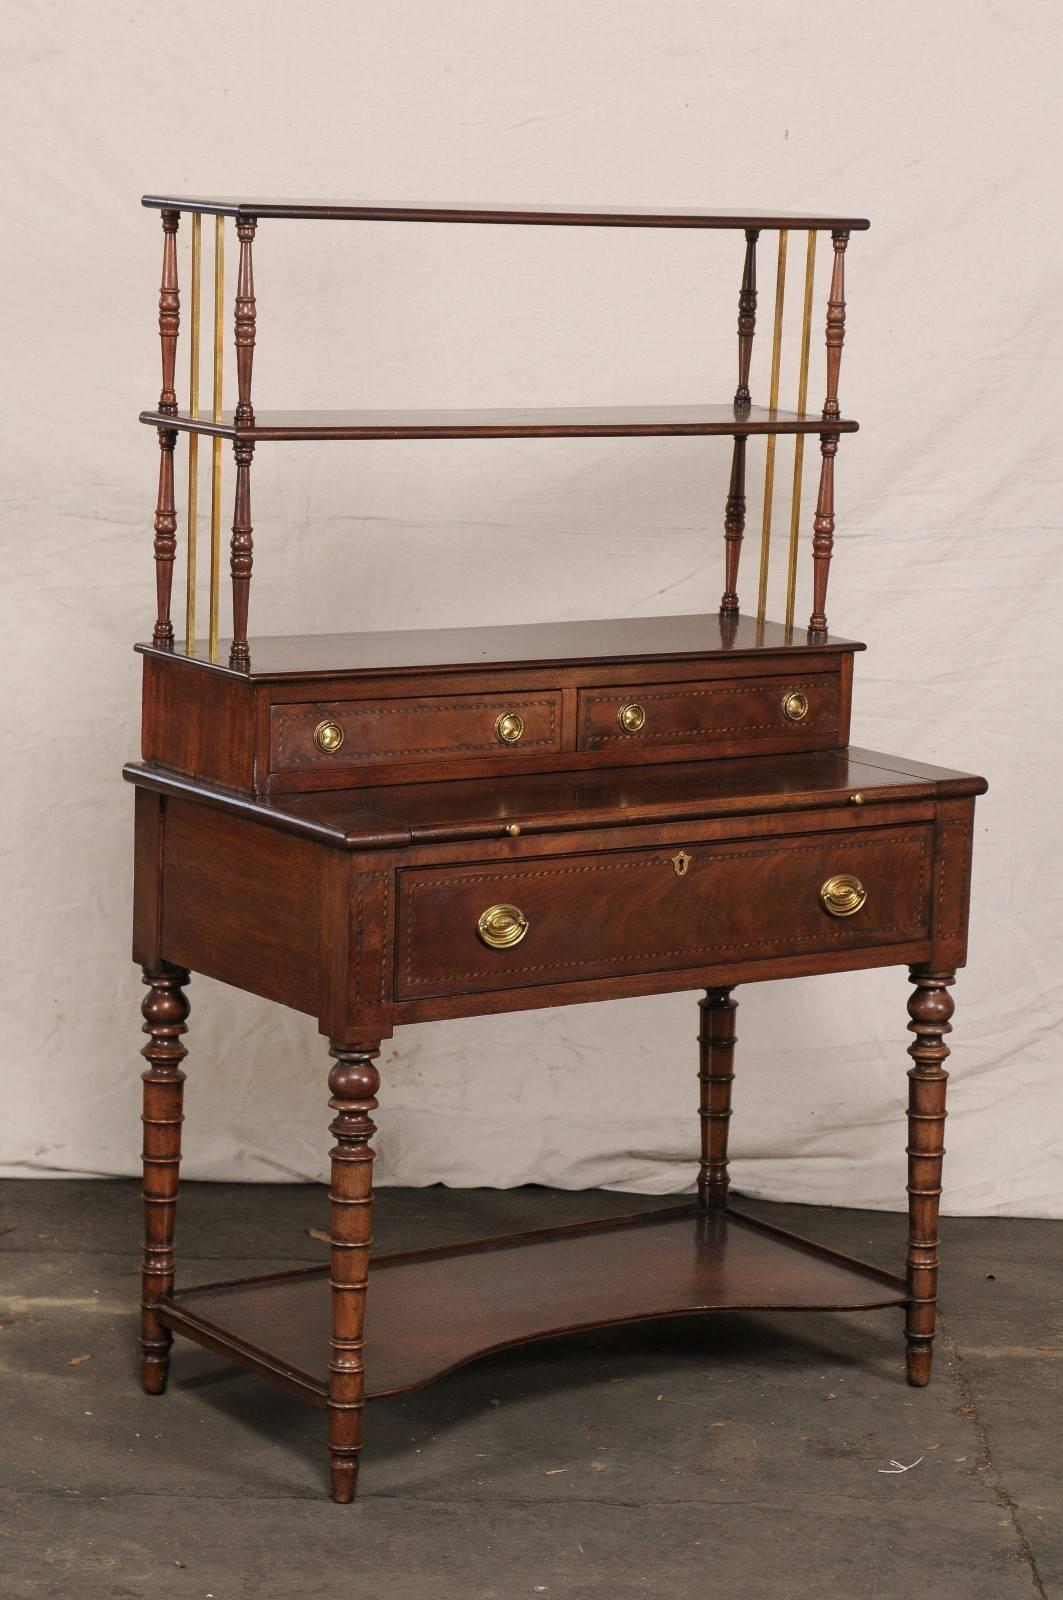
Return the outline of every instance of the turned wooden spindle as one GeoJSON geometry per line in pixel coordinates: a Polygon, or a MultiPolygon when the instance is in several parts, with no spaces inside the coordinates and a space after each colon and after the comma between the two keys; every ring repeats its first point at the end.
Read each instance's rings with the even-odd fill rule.
{"type": "Polygon", "coordinates": [[[813,609],[809,622],[808,634],[811,643],[826,638],[828,625],[825,609],[835,524],[834,503],[834,463],[838,447],[839,435],[835,433],[821,434],[821,469],[816,511],[813,524],[813,609]]]}
{"type": "Polygon", "coordinates": [[[373,1153],[370,1141],[376,1129],[370,1114],[376,1109],[380,1077],[374,1062],[379,1052],[379,1044],[354,1045],[332,1042],[330,1054],[335,1062],[329,1073],[330,1107],[337,1113],[329,1128],[337,1141],[331,1152],[330,1212],[330,1280],[332,1313],[327,1407],[332,1499],[345,1504],[354,1499],[363,1433],[364,1387],[364,1320],[371,1242],[373,1153]]]}
{"type": "Polygon", "coordinates": [[[158,410],[169,415],[177,414],[178,408],[175,381],[177,344],[180,325],[180,303],[178,279],[176,237],[181,215],[177,210],[162,210],[161,217],[164,239],[162,274],[159,303],[159,327],[162,361],[162,384],[158,410]]]}
{"type": "Polygon", "coordinates": [[[739,409],[748,409],[751,403],[749,379],[753,341],[755,332],[757,299],[756,282],[756,251],[759,229],[747,229],[745,233],[746,245],[743,272],[739,296],[738,335],[738,385],[734,399],[734,406],[739,409]]]}
{"type": "Polygon", "coordinates": [[[746,519],[745,476],[747,436],[739,435],[734,440],[732,463],[728,495],[725,505],[724,534],[725,542],[725,588],[720,604],[720,614],[733,614],[739,612],[739,600],[737,590],[738,573],[746,519]]]}
{"type": "Polygon", "coordinates": [[[158,433],[160,456],[159,481],[154,526],[154,550],[157,596],[157,614],[153,629],[153,643],[172,647],[175,634],[171,618],[171,598],[177,542],[176,538],[177,524],[174,475],[174,456],[177,437],[176,430],[159,428],[158,433]]]}
{"type": "MultiPolygon", "coordinates": [[[[837,453],[839,435],[825,432],[821,437],[821,470],[816,512],[813,527],[813,608],[809,623],[809,640],[816,643],[827,634],[826,599],[834,531],[834,460],[837,453]]],[[[823,410],[824,421],[841,416],[838,395],[841,356],[845,327],[844,260],[850,234],[844,230],[834,230],[832,234],[834,257],[826,324],[827,392],[823,410]]]]}
{"type": "Polygon", "coordinates": [[[141,1316],[142,1385],[148,1394],[163,1394],[167,1381],[173,1333],[159,1321],[158,1305],[173,1289],[175,1264],[174,1235],[181,1149],[182,1103],[185,1074],[180,1068],[188,1053],[183,1044],[190,1007],[182,987],[189,983],[188,970],[166,964],[157,969],[144,969],[143,980],[149,991],[142,1002],[143,1030],[150,1040],[141,1053],[149,1065],[143,1075],[143,1195],[145,1234],[143,1246],[141,1316]]]}
{"type": "Polygon", "coordinates": [[[938,1225],[941,1190],[947,1073],[943,1066],[950,1053],[945,1037],[951,1030],[954,1002],[948,990],[955,980],[954,971],[936,973],[913,966],[909,973],[915,989],[908,1001],[909,1029],[916,1037],[907,1050],[915,1065],[909,1070],[908,1151],[908,1194],[909,1224],[907,1258],[908,1297],[906,1327],[908,1383],[919,1388],[929,1383],[936,1321],[938,1268],[938,1225]]]}
{"type": "Polygon", "coordinates": [[[249,603],[249,590],[253,565],[253,531],[250,512],[250,469],[254,451],[254,443],[238,439],[234,444],[236,471],[235,504],[230,553],[233,617],[233,639],[230,654],[230,666],[241,668],[249,665],[250,655],[247,635],[249,603]]]}
{"type": "Polygon", "coordinates": [[[708,989],[700,1003],[699,1062],[701,1149],[698,1183],[699,1204],[706,1210],[720,1210],[726,1206],[729,1183],[727,1150],[732,1094],[734,1049],[736,1044],[735,1019],[737,1006],[730,988],[708,989]]]}
{"type": "Polygon", "coordinates": [[[238,391],[238,401],[233,418],[237,425],[253,423],[254,415],[251,397],[252,369],[255,343],[256,317],[252,256],[252,247],[257,225],[256,218],[237,218],[236,229],[240,247],[235,303],[235,338],[238,391]]]}
{"type": "MultiPolygon", "coordinates": [[[[158,434],[161,453],[154,530],[154,555],[156,566],[157,610],[152,642],[172,646],[174,634],[170,614],[177,525],[174,484],[174,454],[177,436],[175,431],[160,428],[158,434]]],[[[168,415],[176,415],[178,408],[175,381],[177,344],[180,325],[180,302],[178,280],[176,238],[181,214],[174,210],[163,210],[161,215],[164,243],[158,317],[161,350],[162,384],[158,410],[168,415]]]]}
{"type": "Polygon", "coordinates": [[[846,304],[845,299],[844,269],[845,255],[850,236],[848,231],[838,230],[832,232],[834,255],[832,276],[827,309],[826,331],[827,391],[823,412],[824,419],[840,417],[840,408],[838,396],[841,354],[844,341],[846,304]]]}

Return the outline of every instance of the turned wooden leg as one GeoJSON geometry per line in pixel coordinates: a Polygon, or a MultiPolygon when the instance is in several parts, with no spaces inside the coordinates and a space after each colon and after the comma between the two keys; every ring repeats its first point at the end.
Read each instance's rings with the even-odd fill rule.
{"type": "Polygon", "coordinates": [[[149,991],[142,1002],[143,1030],[150,1040],[141,1053],[149,1064],[143,1078],[143,1192],[145,1231],[142,1262],[141,1371],[143,1387],[148,1394],[163,1394],[167,1382],[172,1334],[158,1319],[158,1303],[173,1290],[175,1261],[174,1240],[180,1162],[183,1085],[186,1077],[180,1066],[188,1054],[182,1042],[190,1007],[182,987],[190,982],[188,970],[166,964],[155,970],[145,968],[143,980],[149,991]]]}
{"type": "Polygon", "coordinates": [[[379,1052],[379,1045],[347,1045],[333,1041],[330,1051],[334,1064],[329,1074],[330,1106],[337,1114],[329,1127],[337,1142],[331,1151],[330,1224],[332,1323],[328,1400],[328,1437],[333,1501],[348,1504],[355,1496],[359,1457],[363,1439],[364,1379],[364,1319],[371,1240],[373,1152],[369,1142],[376,1129],[371,1117],[380,1080],[374,1061],[379,1052]]]}
{"type": "Polygon", "coordinates": [[[700,1088],[701,1150],[698,1184],[699,1203],[707,1210],[720,1210],[726,1206],[729,1182],[728,1175],[727,1146],[731,1105],[734,1048],[736,1043],[735,1016],[737,1005],[729,988],[708,989],[699,1004],[701,1025],[698,1037],[700,1052],[699,1078],[700,1088]]]}
{"type": "Polygon", "coordinates": [[[910,1069],[908,1169],[909,1223],[907,1263],[908,1304],[906,1326],[908,1383],[921,1387],[929,1383],[935,1330],[938,1268],[938,1223],[941,1188],[947,1073],[943,1066],[950,1052],[944,1038],[951,1030],[954,1003],[948,989],[956,979],[953,971],[937,973],[914,966],[909,972],[915,989],[908,1001],[909,1029],[915,1037],[908,1051],[915,1065],[910,1069]]]}

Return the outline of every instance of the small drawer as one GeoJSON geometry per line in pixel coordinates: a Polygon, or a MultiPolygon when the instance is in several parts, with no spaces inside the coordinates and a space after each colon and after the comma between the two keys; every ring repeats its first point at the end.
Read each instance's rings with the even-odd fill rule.
{"type": "Polygon", "coordinates": [[[798,677],[666,684],[636,684],[580,690],[578,712],[579,749],[615,751],[642,746],[653,748],[725,743],[730,747],[750,748],[760,746],[810,748],[810,742],[828,744],[836,740],[839,715],[839,682],[836,673],[798,677]]]}
{"type": "Polygon", "coordinates": [[[780,955],[885,945],[928,936],[931,830],[923,825],[757,840],[532,859],[504,864],[399,871],[396,996],[412,998],[717,965],[780,955]]]}
{"type": "Polygon", "coordinates": [[[503,756],[510,751],[557,751],[560,741],[560,693],[548,691],[510,695],[477,695],[273,705],[271,712],[271,769],[278,772],[383,763],[415,763],[450,756],[503,756]]]}

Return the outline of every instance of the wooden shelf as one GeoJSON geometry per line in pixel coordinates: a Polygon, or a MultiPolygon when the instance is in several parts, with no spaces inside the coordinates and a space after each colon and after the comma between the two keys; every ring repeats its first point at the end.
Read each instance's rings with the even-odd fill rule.
{"type": "Polygon", "coordinates": [[[253,639],[250,668],[232,670],[228,664],[230,640],[219,641],[217,661],[211,661],[207,639],[199,639],[190,653],[181,641],[173,650],[145,641],[134,646],[138,653],[157,655],[255,682],[334,677],[338,675],[418,674],[427,669],[480,672],[486,665],[503,670],[616,662],[647,664],[719,656],[727,659],[773,655],[781,651],[798,662],[811,654],[833,654],[865,649],[864,645],[831,635],[810,645],[806,630],[737,614],[723,618],[716,611],[661,617],[636,617],[499,625],[487,627],[377,631],[353,634],[264,637],[253,639]]]}
{"type": "Polygon", "coordinates": [[[782,434],[854,433],[860,424],[847,418],[824,419],[821,413],[800,413],[754,406],[742,409],[730,403],[713,405],[507,409],[403,410],[288,410],[256,412],[254,424],[237,426],[230,411],[223,412],[220,422],[184,411],[171,415],[154,410],[141,412],[140,421],[151,426],[252,442],[279,440],[499,439],[579,437],[734,436],[782,434]]]}
{"type": "Polygon", "coordinates": [[[523,207],[476,204],[382,204],[362,200],[336,202],[311,199],[166,196],[147,195],[141,198],[144,207],[248,218],[538,225],[725,229],[866,230],[870,224],[866,218],[751,209],[686,209],[664,210],[649,208],[602,209],[523,207]]]}
{"type": "MultiPolygon", "coordinates": [[[[366,1313],[367,1397],[381,1397],[415,1389],[478,1357],[510,1346],[578,1330],[718,1310],[846,1310],[904,1306],[907,1300],[902,1279],[733,1212],[705,1213],[692,1204],[666,1210],[427,1250],[373,1257],[366,1313]]],[[[323,1267],[195,1288],[165,1300],[161,1320],[175,1330],[323,1406],[326,1398],[330,1327],[329,1268],[323,1267]]]]}

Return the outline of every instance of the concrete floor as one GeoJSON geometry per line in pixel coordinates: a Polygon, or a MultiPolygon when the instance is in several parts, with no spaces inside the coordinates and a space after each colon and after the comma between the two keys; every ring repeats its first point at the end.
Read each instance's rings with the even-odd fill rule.
{"type": "MultiPolygon", "coordinates": [[[[897,1313],[728,1315],[567,1337],[483,1360],[415,1395],[371,1405],[358,1504],[336,1508],[326,1499],[322,1414],[179,1339],[168,1396],[148,1400],[135,1383],[137,1185],[71,1181],[0,1184],[0,1360],[4,1421],[0,1484],[0,1594],[15,1600],[305,1600],[322,1595],[390,1600],[607,1600],[722,1595],[736,1600],[931,1596],[933,1600],[994,1600],[1063,1596],[1063,1307],[1059,1271],[1062,1224],[1022,1221],[947,1221],[944,1231],[946,1315],[932,1387],[906,1388],[897,1313]],[[882,1470],[923,1457],[905,1474],[882,1470]]],[[[204,1281],[322,1260],[323,1195],[316,1187],[190,1185],[183,1191],[179,1235],[183,1281],[204,1281]]],[[[661,1200],[531,1189],[503,1192],[382,1190],[374,1233],[384,1250],[658,1205],[661,1200]]],[[[761,1204],[750,1210],[848,1252],[894,1267],[904,1256],[900,1216],[761,1204]]]]}

